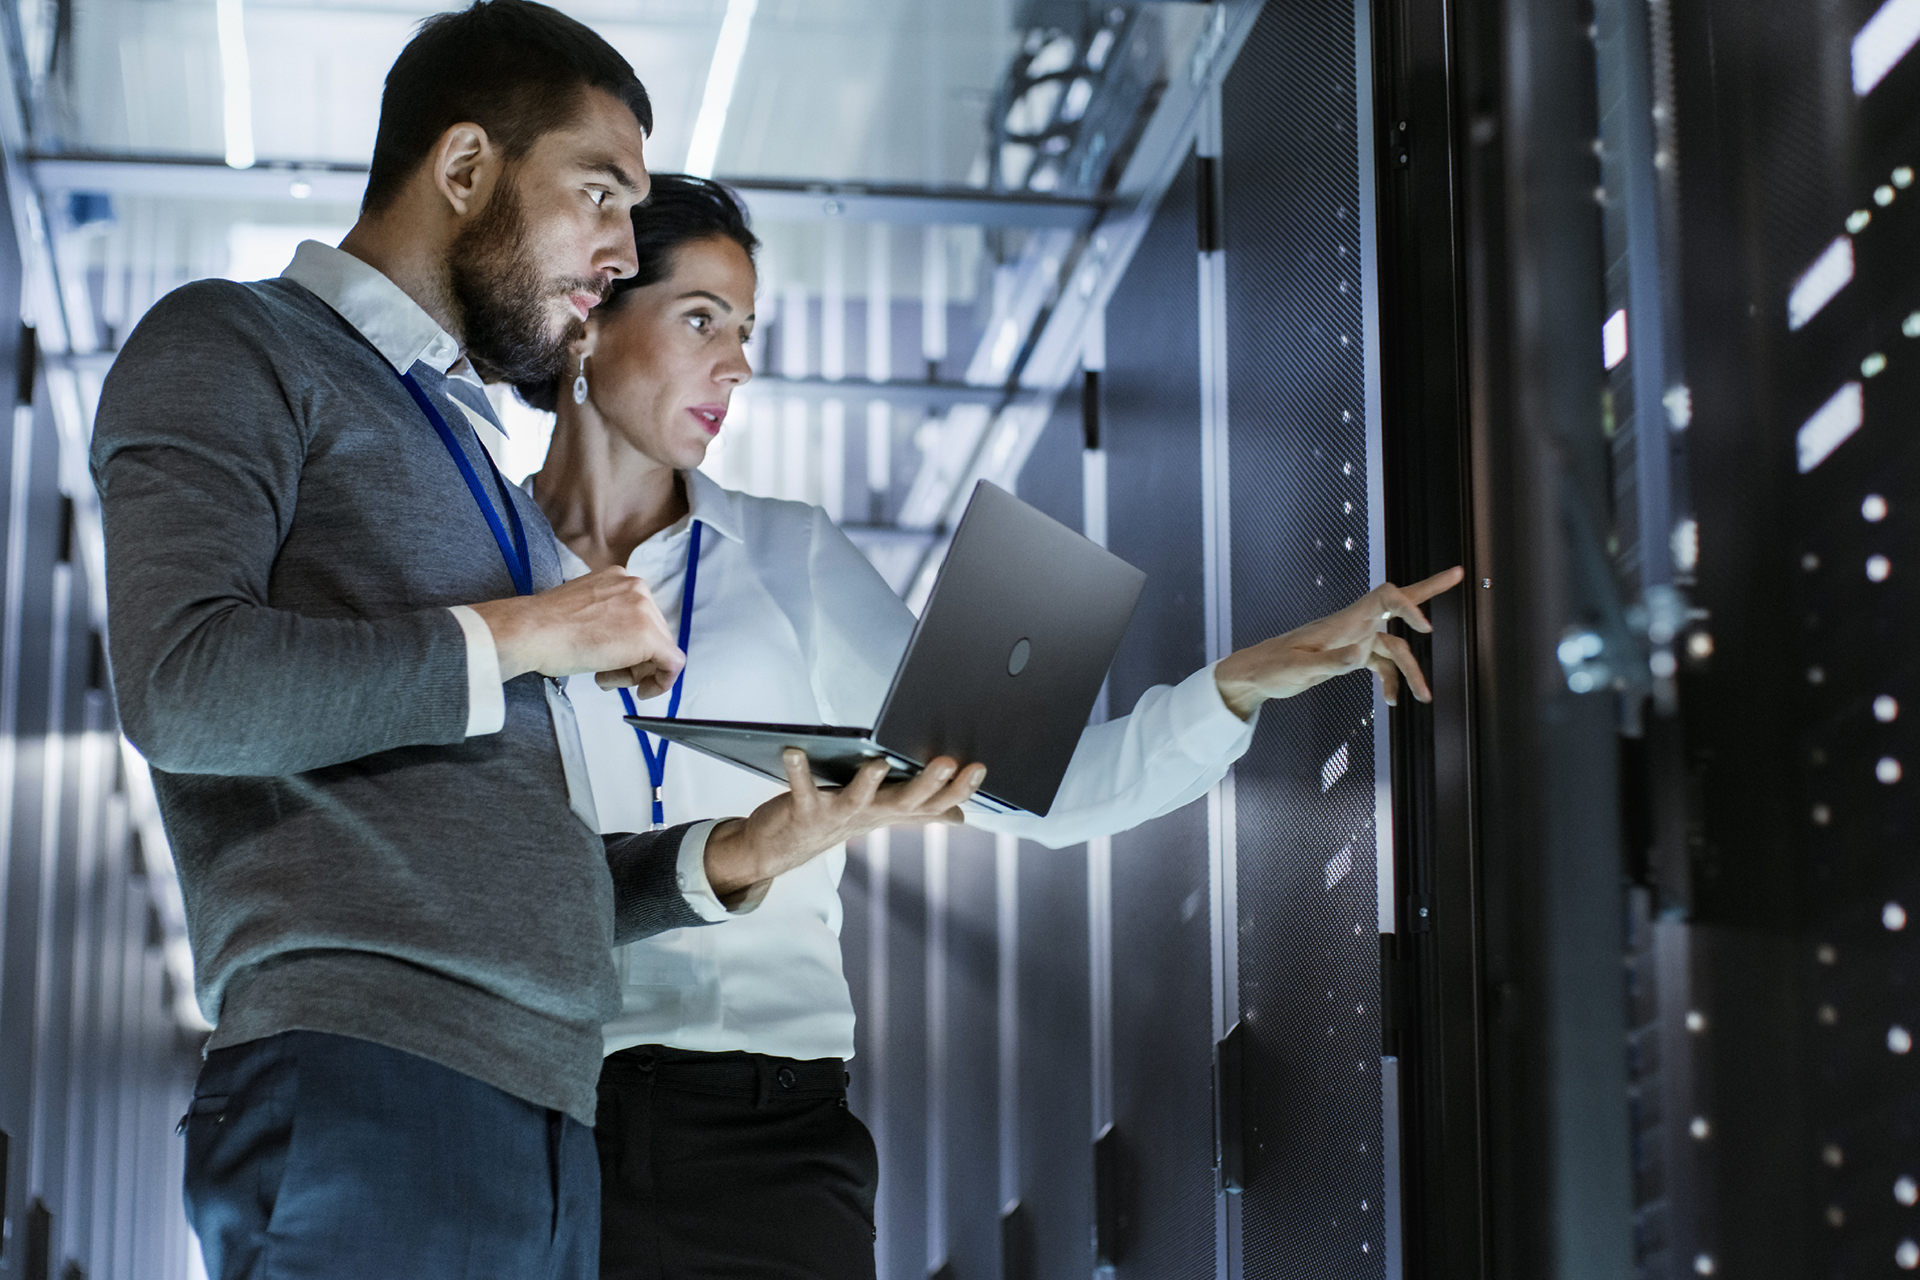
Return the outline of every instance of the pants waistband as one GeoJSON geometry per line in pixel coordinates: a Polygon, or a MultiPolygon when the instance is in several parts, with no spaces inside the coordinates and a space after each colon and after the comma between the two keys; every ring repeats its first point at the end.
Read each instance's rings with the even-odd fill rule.
{"type": "Polygon", "coordinates": [[[603,1077],[616,1077],[629,1082],[649,1080],[657,1086],[681,1091],[748,1098],[761,1103],[787,1098],[843,1097],[850,1078],[840,1058],[801,1060],[742,1052],[708,1053],[647,1044],[617,1052],[603,1060],[603,1077]]]}

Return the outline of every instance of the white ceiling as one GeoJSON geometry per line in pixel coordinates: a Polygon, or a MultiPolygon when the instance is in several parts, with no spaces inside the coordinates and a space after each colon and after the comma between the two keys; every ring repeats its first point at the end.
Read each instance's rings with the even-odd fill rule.
{"type": "MultiPolygon", "coordinates": [[[[950,183],[963,181],[982,147],[987,107],[1014,54],[1013,0],[762,0],[755,13],[716,169],[721,176],[950,183]]],[[[212,0],[76,0],[70,91],[55,83],[40,141],[71,151],[216,156],[224,151],[220,60],[212,0]]],[[[261,159],[365,164],[370,156],[384,74],[420,19],[435,9],[415,3],[243,0],[255,151],[261,159]]],[[[672,170],[682,165],[726,5],[725,0],[570,0],[559,7],[595,27],[634,64],[656,103],[655,167],[672,170]]]]}

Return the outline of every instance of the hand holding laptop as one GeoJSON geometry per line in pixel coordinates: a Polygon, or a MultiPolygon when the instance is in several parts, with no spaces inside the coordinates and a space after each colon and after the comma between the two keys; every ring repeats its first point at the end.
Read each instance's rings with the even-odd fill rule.
{"type": "Polygon", "coordinates": [[[1389,583],[1378,586],[1347,608],[1223,658],[1214,671],[1225,704],[1244,720],[1266,699],[1289,697],[1347,672],[1370,668],[1380,677],[1387,704],[1396,706],[1402,676],[1418,701],[1431,701],[1431,690],[1406,641],[1382,630],[1383,623],[1397,617],[1422,633],[1433,630],[1419,606],[1462,581],[1465,570],[1457,566],[1405,588],[1389,583]]]}
{"type": "Polygon", "coordinates": [[[861,767],[846,786],[823,790],[816,785],[805,752],[790,747],[783,756],[790,791],[759,806],[749,817],[716,825],[708,839],[704,866],[715,893],[729,909],[737,910],[763,896],[773,877],[804,863],[820,851],[882,827],[900,824],[963,821],[959,806],[972,797],[985,777],[985,768],[977,764],[962,767],[948,757],[939,757],[908,781],[882,785],[890,767],[880,758],[861,767]]]}

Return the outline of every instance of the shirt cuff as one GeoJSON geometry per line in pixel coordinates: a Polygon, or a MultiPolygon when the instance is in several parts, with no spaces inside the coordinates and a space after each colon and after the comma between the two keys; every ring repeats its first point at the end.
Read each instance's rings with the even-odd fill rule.
{"type": "Polygon", "coordinates": [[[450,606],[449,610],[461,627],[466,641],[469,713],[465,732],[467,737],[490,735],[503,729],[505,712],[504,693],[495,641],[487,624],[475,610],[467,606],[450,606]]]}
{"type": "Polygon", "coordinates": [[[750,893],[737,910],[729,911],[720,901],[707,876],[704,861],[707,839],[719,820],[709,820],[693,826],[682,839],[677,866],[677,884],[688,904],[705,922],[714,923],[751,912],[765,896],[765,886],[760,886],[750,893]]]}
{"type": "Polygon", "coordinates": [[[1229,756],[1237,759],[1250,744],[1260,714],[1258,708],[1244,721],[1223,701],[1215,675],[1216,663],[1211,663],[1175,686],[1168,707],[1170,728],[1181,748],[1195,760],[1213,760],[1229,756]]]}

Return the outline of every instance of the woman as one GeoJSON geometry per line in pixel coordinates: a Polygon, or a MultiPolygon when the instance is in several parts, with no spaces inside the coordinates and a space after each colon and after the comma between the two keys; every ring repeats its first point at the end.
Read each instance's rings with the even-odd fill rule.
{"type": "MultiPolygon", "coordinates": [[[[527,401],[558,413],[550,455],[528,485],[555,529],[570,575],[616,563],[648,581],[666,618],[680,621],[689,661],[678,692],[638,704],[640,714],[793,723],[871,724],[912,631],[912,614],[821,509],[726,491],[696,470],[725,421],[732,392],[748,380],[756,240],[730,193],[706,180],[655,174],[650,201],[633,214],[640,267],[590,319],[564,384],[520,388],[527,401]]],[[[624,1011],[607,1029],[597,1134],[603,1170],[603,1277],[871,1276],[876,1154],[864,1126],[846,1110],[844,1060],[852,1056],[854,1016],[838,950],[843,845],[723,906],[694,865],[681,870],[681,887],[698,911],[723,927],[680,930],[623,949],[624,1011]]],[[[1458,580],[1453,572],[1404,592],[1384,586],[1340,614],[1233,656],[1175,686],[1150,689],[1129,717],[1086,731],[1049,816],[968,814],[967,822],[1060,847],[1127,828],[1200,797],[1248,747],[1256,705],[1363,666],[1378,670],[1392,697],[1400,669],[1423,699],[1426,686],[1404,643],[1375,630],[1384,614],[1426,629],[1417,603],[1458,580]]],[[[607,831],[708,813],[746,812],[779,789],[744,771],[632,731],[624,698],[579,677],[571,683],[601,821],[607,831]]]]}

